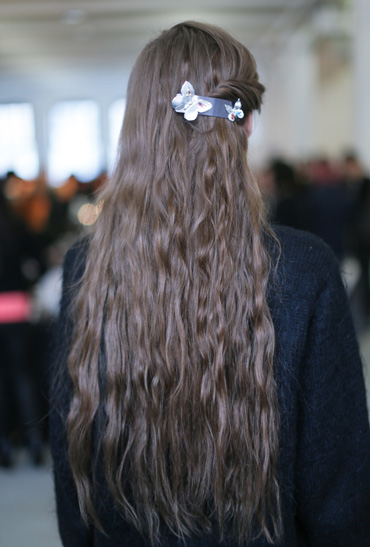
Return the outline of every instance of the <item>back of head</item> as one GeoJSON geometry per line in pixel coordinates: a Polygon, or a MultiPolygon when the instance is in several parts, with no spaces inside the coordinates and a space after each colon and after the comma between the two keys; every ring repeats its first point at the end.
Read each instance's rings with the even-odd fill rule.
{"type": "Polygon", "coordinates": [[[109,489],[125,519],[154,542],[159,538],[162,523],[180,537],[203,533],[233,533],[240,542],[259,532],[269,539],[278,531],[279,498],[276,476],[278,441],[278,411],[273,369],[274,333],[266,296],[270,267],[264,244],[265,225],[258,187],[249,170],[247,160],[247,134],[242,123],[203,115],[190,122],[172,108],[172,100],[186,80],[192,84],[197,95],[235,101],[240,98],[245,115],[260,107],[264,88],[258,80],[254,59],[248,50],[221,29],[188,21],[172,28],[147,45],[136,62],[129,81],[126,111],[115,172],[103,193],[104,204],[92,237],[84,276],[77,299],[74,341],[68,365],[74,385],[74,396],[68,422],[70,457],[83,514],[90,513],[98,524],[89,472],[91,428],[97,422],[97,435],[104,454],[104,470],[109,489]],[[104,368],[100,357],[103,348],[104,368]]]}
{"type": "Polygon", "coordinates": [[[185,81],[191,82],[197,95],[229,100],[234,103],[239,98],[246,116],[250,112],[260,109],[264,87],[259,81],[254,58],[247,49],[221,29],[197,23],[190,22],[176,25],[145,47],[135,65],[131,75],[128,88],[125,119],[120,145],[121,168],[130,174],[130,167],[135,174],[140,166],[143,185],[162,176],[165,169],[169,164],[175,169],[173,179],[176,184],[178,176],[193,180],[195,168],[205,161],[219,148],[227,148],[227,165],[218,164],[217,169],[222,179],[224,169],[235,169],[235,163],[246,154],[246,134],[241,120],[233,124],[218,118],[200,116],[193,122],[186,122],[183,116],[175,113],[171,104],[172,99],[180,90],[185,81]]]}

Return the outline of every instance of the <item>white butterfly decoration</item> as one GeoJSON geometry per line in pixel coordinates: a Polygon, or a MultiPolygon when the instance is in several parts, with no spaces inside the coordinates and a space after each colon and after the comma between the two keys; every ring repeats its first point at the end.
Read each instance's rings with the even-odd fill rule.
{"type": "Polygon", "coordinates": [[[212,104],[209,102],[195,95],[194,89],[191,83],[187,81],[185,81],[181,89],[181,93],[176,95],[172,101],[172,105],[176,112],[180,113],[184,113],[184,118],[189,121],[194,121],[197,117],[199,113],[208,111],[212,108],[212,104]]]}
{"type": "Polygon", "coordinates": [[[228,113],[228,119],[233,122],[236,118],[240,118],[240,119],[244,117],[244,113],[241,107],[241,102],[239,98],[235,103],[233,108],[228,105],[224,105],[228,113]]]}

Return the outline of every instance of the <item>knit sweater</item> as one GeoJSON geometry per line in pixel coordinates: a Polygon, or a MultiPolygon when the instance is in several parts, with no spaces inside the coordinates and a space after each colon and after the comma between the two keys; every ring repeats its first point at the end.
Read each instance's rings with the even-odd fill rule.
{"type": "MultiPolygon", "coordinates": [[[[269,304],[276,332],[275,372],[278,385],[281,420],[279,474],[284,530],[283,540],[275,546],[370,547],[370,437],[362,365],[345,292],[337,263],[328,247],[313,235],[278,226],[276,233],[281,245],[281,253],[269,292],[269,304]]],[[[147,547],[150,543],[122,519],[107,491],[99,490],[98,513],[107,535],[103,535],[92,525],[86,527],[81,520],[74,483],[68,461],[65,428],[65,417],[68,411],[70,384],[66,369],[65,351],[71,331],[70,305],[74,292],[70,289],[82,274],[86,244],[77,244],[65,256],[63,290],[56,346],[57,350],[53,375],[58,377],[51,390],[50,436],[53,461],[59,530],[64,545],[70,547],[99,546],[147,547]]],[[[198,547],[236,544],[226,538],[222,544],[215,536],[188,538],[186,547],[198,547]]],[[[184,544],[165,530],[163,545],[167,547],[180,546],[184,544]]],[[[248,544],[254,547],[268,546],[266,540],[259,538],[248,544]]]]}

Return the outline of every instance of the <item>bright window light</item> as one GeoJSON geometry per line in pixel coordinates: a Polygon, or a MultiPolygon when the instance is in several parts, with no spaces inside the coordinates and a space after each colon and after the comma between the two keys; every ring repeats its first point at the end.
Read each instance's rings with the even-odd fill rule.
{"type": "Polygon", "coordinates": [[[7,104],[0,104],[0,176],[4,176],[9,171],[13,171],[20,177],[26,179],[31,179],[36,177],[39,172],[39,160],[36,140],[35,135],[35,120],[33,106],[27,103],[9,103],[7,104]]]}
{"type": "Polygon", "coordinates": [[[50,111],[49,116],[48,176],[51,185],[57,186],[64,182],[70,175],[75,175],[81,182],[88,182],[100,174],[104,167],[103,160],[103,149],[100,128],[100,112],[98,104],[94,101],[84,100],[82,101],[65,101],[56,103],[50,111]]]}
{"type": "Polygon", "coordinates": [[[108,111],[109,133],[108,158],[108,168],[111,172],[116,160],[118,140],[122,125],[125,110],[126,100],[124,99],[118,99],[111,104],[108,111]]]}

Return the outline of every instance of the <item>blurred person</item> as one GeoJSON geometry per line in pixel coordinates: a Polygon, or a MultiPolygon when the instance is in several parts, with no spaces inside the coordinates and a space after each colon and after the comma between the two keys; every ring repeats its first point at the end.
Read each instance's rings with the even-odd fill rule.
{"type": "Polygon", "coordinates": [[[369,265],[370,259],[370,180],[357,156],[354,152],[347,152],[344,157],[343,162],[343,175],[351,207],[351,213],[346,242],[346,250],[347,254],[356,258],[360,266],[360,276],[352,298],[355,302],[357,312],[361,316],[360,320],[362,329],[368,327],[370,316],[370,269],[369,265]]]}
{"type": "Polygon", "coordinates": [[[310,208],[310,193],[308,187],[301,183],[294,167],[282,159],[277,158],[270,162],[269,170],[275,191],[272,218],[274,222],[280,224],[298,229],[312,231],[312,212],[310,208]]]}
{"type": "Polygon", "coordinates": [[[43,449],[40,429],[37,392],[30,368],[29,355],[29,323],[31,312],[31,298],[29,292],[29,281],[25,275],[23,266],[27,258],[32,259],[28,236],[22,225],[11,213],[7,204],[1,188],[0,193],[0,465],[7,467],[12,465],[14,456],[12,434],[15,430],[19,430],[35,464],[41,463],[43,449]]]}
{"type": "Polygon", "coordinates": [[[178,546],[251,545],[364,547],[370,545],[370,437],[362,368],[347,301],[337,263],[328,247],[314,236],[288,228],[272,228],[266,223],[258,186],[248,166],[247,151],[253,111],[261,108],[264,86],[260,83],[252,54],[226,32],[208,25],[190,22],[174,26],[144,47],[132,71],[116,169],[99,196],[104,205],[90,233],[73,246],[65,258],[62,301],[52,374],[50,429],[59,529],[64,546],[178,546]]]}
{"type": "Polygon", "coordinates": [[[310,231],[324,240],[332,249],[339,260],[343,259],[345,252],[345,239],[350,219],[351,211],[351,203],[348,197],[342,176],[336,167],[327,158],[319,158],[308,163],[307,168],[310,187],[308,207],[310,211],[310,231]]]}
{"type": "MultiPolygon", "coordinates": [[[[14,174],[7,178],[5,185],[5,193],[10,202],[12,210],[25,226],[33,238],[34,243],[38,245],[40,257],[43,253],[47,254],[48,247],[64,236],[71,228],[71,224],[68,220],[68,207],[78,190],[79,184],[76,178],[72,175],[62,187],[53,189],[48,185],[46,172],[42,169],[36,179],[28,180],[21,179],[14,174]]],[[[46,258],[43,262],[44,272],[47,265],[46,258]]],[[[77,227],[73,226],[75,232],[77,227]]]]}

